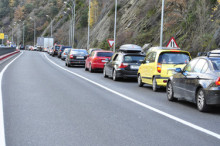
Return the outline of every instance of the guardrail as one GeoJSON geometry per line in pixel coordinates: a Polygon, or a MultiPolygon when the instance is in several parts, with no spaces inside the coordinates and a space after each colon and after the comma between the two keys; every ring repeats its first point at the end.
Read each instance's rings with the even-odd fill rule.
{"type": "Polygon", "coordinates": [[[16,51],[16,48],[14,47],[15,48],[11,47],[0,47],[0,56],[10,53],[16,51]]]}

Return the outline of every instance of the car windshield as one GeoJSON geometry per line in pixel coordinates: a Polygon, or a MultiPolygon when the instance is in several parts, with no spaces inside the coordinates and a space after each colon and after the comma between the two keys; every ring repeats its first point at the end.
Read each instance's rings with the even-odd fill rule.
{"type": "Polygon", "coordinates": [[[88,54],[86,50],[72,50],[71,53],[73,55],[87,55],[88,54]]]}
{"type": "Polygon", "coordinates": [[[140,63],[144,60],[145,56],[134,56],[128,55],[130,56],[124,56],[124,63],[140,63]]]}
{"type": "Polygon", "coordinates": [[[220,71],[220,59],[215,59],[211,60],[213,65],[214,69],[220,71]]]}
{"type": "Polygon", "coordinates": [[[99,57],[110,57],[114,54],[111,52],[98,52],[97,55],[99,57]]]}
{"type": "Polygon", "coordinates": [[[55,49],[58,50],[59,50],[60,47],[59,46],[55,46],[55,49]]]}
{"type": "Polygon", "coordinates": [[[158,63],[165,64],[187,64],[190,60],[190,58],[188,54],[179,52],[177,53],[171,52],[173,53],[162,53],[159,58],[158,63]]]}

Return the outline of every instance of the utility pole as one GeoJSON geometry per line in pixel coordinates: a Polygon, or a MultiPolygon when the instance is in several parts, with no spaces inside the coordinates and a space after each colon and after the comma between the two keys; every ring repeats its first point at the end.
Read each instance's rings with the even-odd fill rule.
{"type": "MultiPolygon", "coordinates": [[[[73,45],[72,44],[72,20],[71,18],[70,27],[69,32],[70,30],[69,35],[69,46],[73,45]]],[[[72,17],[65,11],[64,10],[64,14],[67,14],[69,17],[70,18],[72,17]]]]}
{"type": "Polygon", "coordinates": [[[161,27],[160,40],[160,47],[162,47],[163,43],[163,29],[164,15],[164,0],[162,0],[162,5],[161,18],[161,27]]]}
{"type": "Polygon", "coordinates": [[[25,24],[23,21],[23,48],[24,46],[24,41],[25,29],[24,23],[25,24]]]}
{"type": "Polygon", "coordinates": [[[75,40],[75,14],[76,16],[75,7],[75,0],[73,0],[73,7],[74,11],[73,12],[74,16],[73,21],[73,46],[74,48],[75,40]]]}
{"type": "Polygon", "coordinates": [[[114,47],[113,52],[115,52],[116,40],[116,31],[117,17],[117,0],[115,0],[115,17],[114,30],[114,47]]]}
{"type": "Polygon", "coordinates": [[[90,39],[89,41],[90,37],[90,4],[91,0],[89,0],[89,10],[88,23],[88,33],[87,46],[87,50],[89,50],[90,46],[90,39]]]}

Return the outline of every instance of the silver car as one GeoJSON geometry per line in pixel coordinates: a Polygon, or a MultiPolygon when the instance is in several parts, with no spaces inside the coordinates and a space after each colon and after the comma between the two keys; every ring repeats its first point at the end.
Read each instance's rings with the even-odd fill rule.
{"type": "Polygon", "coordinates": [[[67,56],[72,48],[66,48],[61,55],[61,59],[64,60],[65,60],[67,56]]]}

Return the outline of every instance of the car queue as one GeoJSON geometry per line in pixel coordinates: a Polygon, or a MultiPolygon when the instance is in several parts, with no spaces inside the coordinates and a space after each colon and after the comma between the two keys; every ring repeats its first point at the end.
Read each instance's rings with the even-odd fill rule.
{"type": "Polygon", "coordinates": [[[206,53],[199,53],[203,55],[192,59],[188,51],[184,51],[178,48],[158,47],[152,47],[145,53],[142,52],[142,48],[139,46],[130,44],[120,46],[117,52],[108,51],[97,48],[90,49],[89,52],[85,49],[74,49],[69,46],[56,45],[52,49],[48,49],[48,53],[53,56],[60,58],[65,61],[65,65],[69,67],[81,65],[85,67],[85,71],[93,72],[98,71],[103,71],[103,76],[111,78],[115,81],[130,78],[136,78],[138,86],[141,87],[145,84],[152,86],[153,91],[157,92],[159,88],[166,88],[167,97],[168,101],[185,100],[196,104],[199,111],[204,112],[209,110],[211,106],[220,105],[220,50],[216,50],[206,53]]]}

